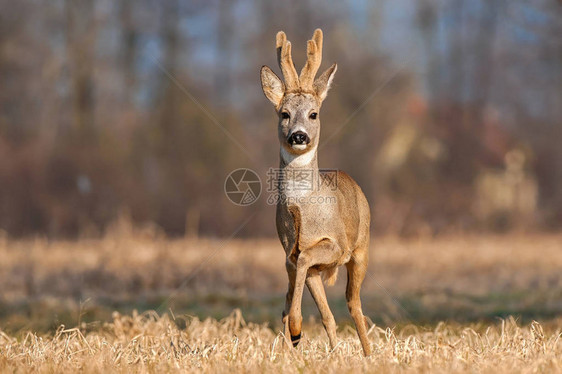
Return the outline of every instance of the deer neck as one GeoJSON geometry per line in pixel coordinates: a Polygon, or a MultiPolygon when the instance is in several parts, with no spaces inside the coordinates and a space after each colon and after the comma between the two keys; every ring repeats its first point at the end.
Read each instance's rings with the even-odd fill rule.
{"type": "MultiPolygon", "coordinates": [[[[290,153],[282,147],[280,153],[280,167],[283,177],[279,182],[278,187],[283,196],[288,199],[295,198],[300,198],[313,193],[316,189],[318,177],[317,151],[316,147],[306,153],[299,155],[294,155],[290,153]]],[[[286,201],[291,204],[289,200],[286,201]]]]}

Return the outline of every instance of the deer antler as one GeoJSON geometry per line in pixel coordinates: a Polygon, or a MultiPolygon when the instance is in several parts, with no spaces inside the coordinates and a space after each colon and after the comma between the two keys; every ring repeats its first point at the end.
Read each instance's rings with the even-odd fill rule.
{"type": "Polygon", "coordinates": [[[315,76],[321,64],[322,56],[322,52],[323,34],[321,29],[316,29],[313,34],[313,38],[307,42],[307,61],[305,65],[301,71],[299,79],[300,83],[300,87],[304,89],[312,89],[315,76]]]}
{"type": "Polygon", "coordinates": [[[282,31],[278,31],[276,38],[276,46],[277,50],[278,62],[283,74],[287,91],[299,89],[299,80],[291,55],[291,43],[287,39],[285,33],[282,31]]]}
{"type": "Polygon", "coordinates": [[[323,34],[321,29],[316,29],[311,40],[307,41],[307,60],[305,65],[301,71],[300,78],[297,74],[291,55],[291,43],[287,40],[286,35],[282,30],[278,32],[276,38],[276,43],[278,62],[284,76],[286,91],[314,91],[314,82],[315,76],[321,64],[322,56],[322,52],[323,34]]]}

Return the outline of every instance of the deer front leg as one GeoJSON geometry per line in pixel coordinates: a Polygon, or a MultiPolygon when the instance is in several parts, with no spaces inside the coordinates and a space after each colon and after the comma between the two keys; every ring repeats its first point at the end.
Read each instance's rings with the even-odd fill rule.
{"type": "Polygon", "coordinates": [[[293,296],[289,314],[289,330],[293,346],[297,346],[301,338],[302,320],[301,308],[303,291],[308,272],[311,267],[317,265],[335,263],[340,257],[342,252],[337,244],[327,239],[325,239],[314,246],[302,251],[299,255],[297,262],[295,282],[293,296]]]}
{"type": "Polygon", "coordinates": [[[310,269],[308,277],[306,279],[307,286],[317,306],[321,316],[323,325],[327,333],[329,339],[331,350],[335,348],[337,342],[336,333],[336,323],[332,313],[331,313],[326,296],[320,273],[317,269],[310,269]]]}
{"type": "Polygon", "coordinates": [[[290,334],[289,329],[288,318],[289,312],[292,302],[294,290],[296,273],[296,269],[294,264],[287,259],[285,265],[286,265],[286,269],[288,276],[288,290],[286,296],[285,307],[282,314],[282,320],[284,327],[285,341],[290,348],[290,343],[288,339],[290,334]]]}

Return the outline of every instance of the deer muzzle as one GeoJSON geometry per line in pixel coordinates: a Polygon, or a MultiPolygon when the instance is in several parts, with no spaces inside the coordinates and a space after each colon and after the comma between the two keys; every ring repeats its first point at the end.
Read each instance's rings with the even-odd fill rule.
{"type": "Polygon", "coordinates": [[[307,145],[310,143],[310,139],[308,135],[304,132],[299,130],[290,134],[288,138],[288,142],[291,146],[300,145],[307,145]]]}

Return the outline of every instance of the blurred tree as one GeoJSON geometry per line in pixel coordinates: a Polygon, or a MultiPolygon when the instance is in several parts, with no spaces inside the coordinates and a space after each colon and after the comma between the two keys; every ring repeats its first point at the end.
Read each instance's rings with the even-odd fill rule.
{"type": "Polygon", "coordinates": [[[94,87],[93,78],[94,48],[96,40],[96,32],[94,12],[94,4],[92,0],[65,0],[67,31],[66,35],[68,59],[71,68],[72,84],[72,94],[74,117],[74,125],[77,131],[82,133],[86,136],[91,136],[94,128],[94,87]]]}
{"type": "MultiPolygon", "coordinates": [[[[264,63],[276,69],[274,46],[275,33],[282,28],[289,34],[298,71],[304,61],[306,41],[316,27],[323,27],[326,39],[323,69],[333,62],[340,64],[334,85],[322,111],[321,167],[346,169],[360,183],[372,204],[375,231],[405,234],[453,230],[498,228],[488,213],[500,186],[514,175],[505,162],[508,153],[516,149],[524,150],[526,166],[517,172],[529,192],[537,187],[536,213],[525,207],[524,226],[540,223],[545,229],[562,227],[562,149],[558,144],[562,134],[562,40],[562,6],[550,0],[526,1],[419,1],[412,7],[403,2],[342,2],[326,7],[316,0],[282,2],[246,0],[235,2],[221,0],[181,2],[177,0],[97,2],[92,0],[56,1],[41,4],[0,0],[0,223],[0,228],[15,236],[42,233],[54,236],[99,235],[123,212],[129,212],[133,223],[154,222],[172,235],[228,235],[254,211],[258,216],[240,235],[274,235],[273,210],[263,199],[248,209],[232,206],[223,194],[224,178],[237,167],[253,167],[265,180],[266,168],[278,166],[276,119],[259,86],[258,69],[264,63]],[[411,58],[416,64],[400,65],[411,58]]],[[[533,201],[531,192],[516,201],[533,201]]]]}

